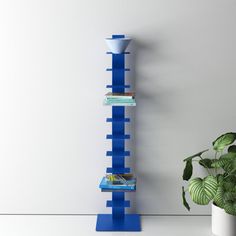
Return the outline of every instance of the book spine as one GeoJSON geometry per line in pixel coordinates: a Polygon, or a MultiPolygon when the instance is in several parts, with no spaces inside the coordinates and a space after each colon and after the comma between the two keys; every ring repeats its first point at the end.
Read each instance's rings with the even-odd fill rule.
{"type": "Polygon", "coordinates": [[[109,100],[111,99],[105,99],[105,101],[109,103],[109,102],[113,103],[111,102],[120,103],[118,102],[123,103],[135,103],[135,100],[133,99],[128,99],[130,100],[126,99],[115,99],[109,100]]]}
{"type": "Polygon", "coordinates": [[[107,99],[134,99],[134,96],[106,96],[107,99]]]}

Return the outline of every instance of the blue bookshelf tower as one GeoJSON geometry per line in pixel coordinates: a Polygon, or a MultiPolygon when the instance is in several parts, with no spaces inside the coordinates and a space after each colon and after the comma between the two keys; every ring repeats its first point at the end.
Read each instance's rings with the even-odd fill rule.
{"type": "MultiPolygon", "coordinates": [[[[106,206],[112,208],[112,214],[98,214],[97,218],[96,231],[141,231],[140,215],[136,214],[125,214],[125,208],[130,207],[130,201],[125,200],[125,194],[126,190],[111,190],[108,192],[112,192],[112,200],[107,201],[106,206]]],[[[125,167],[125,158],[130,155],[130,151],[125,151],[125,140],[130,139],[130,135],[125,133],[125,122],[131,122],[129,118],[125,117],[125,106],[112,106],[112,117],[105,120],[111,123],[112,127],[112,134],[108,134],[105,139],[110,139],[112,143],[112,151],[107,151],[106,156],[111,157],[112,159],[112,167],[108,167],[106,171],[107,173],[116,174],[123,174],[130,173],[130,168],[125,167]]],[[[111,89],[113,93],[124,93],[126,89],[131,87],[125,84],[125,72],[131,70],[126,68],[125,67],[125,55],[129,54],[129,52],[125,52],[118,54],[114,54],[111,52],[107,52],[107,54],[111,54],[112,58],[112,68],[106,69],[112,72],[112,84],[106,87],[111,89]]],[[[125,38],[125,35],[112,35],[112,38],[125,38]]]]}

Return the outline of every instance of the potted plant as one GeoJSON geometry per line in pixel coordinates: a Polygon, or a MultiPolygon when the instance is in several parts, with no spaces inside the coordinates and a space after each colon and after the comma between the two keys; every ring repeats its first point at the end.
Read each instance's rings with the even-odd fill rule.
{"type": "Polygon", "coordinates": [[[184,159],[185,165],[183,173],[183,180],[188,181],[188,185],[187,188],[182,187],[182,193],[183,205],[190,211],[190,207],[186,200],[186,192],[188,192],[193,202],[199,205],[207,205],[212,201],[212,231],[214,235],[221,236],[236,236],[236,145],[233,145],[236,139],[236,133],[231,132],[221,135],[212,143],[215,154],[213,158],[206,158],[202,156],[209,150],[207,149],[184,159]],[[192,179],[193,169],[193,163],[196,162],[207,170],[207,175],[203,178],[197,177],[192,179]]]}

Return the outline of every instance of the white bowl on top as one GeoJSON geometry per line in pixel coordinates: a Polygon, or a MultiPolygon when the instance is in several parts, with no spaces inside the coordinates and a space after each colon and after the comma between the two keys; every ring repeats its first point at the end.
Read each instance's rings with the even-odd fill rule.
{"type": "Polygon", "coordinates": [[[117,54],[119,54],[125,52],[125,51],[131,40],[130,38],[106,38],[106,42],[108,46],[112,53],[117,54]]]}

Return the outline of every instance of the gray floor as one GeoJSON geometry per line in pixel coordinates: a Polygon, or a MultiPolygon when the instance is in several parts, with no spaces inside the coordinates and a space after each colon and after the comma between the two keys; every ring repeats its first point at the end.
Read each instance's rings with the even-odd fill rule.
{"type": "Polygon", "coordinates": [[[96,232],[95,230],[96,216],[79,216],[75,215],[69,216],[41,215],[0,215],[0,235],[3,236],[71,236],[87,236],[97,235],[101,236],[106,235],[124,235],[169,236],[211,236],[211,221],[209,216],[142,216],[142,232],[96,232]]]}

